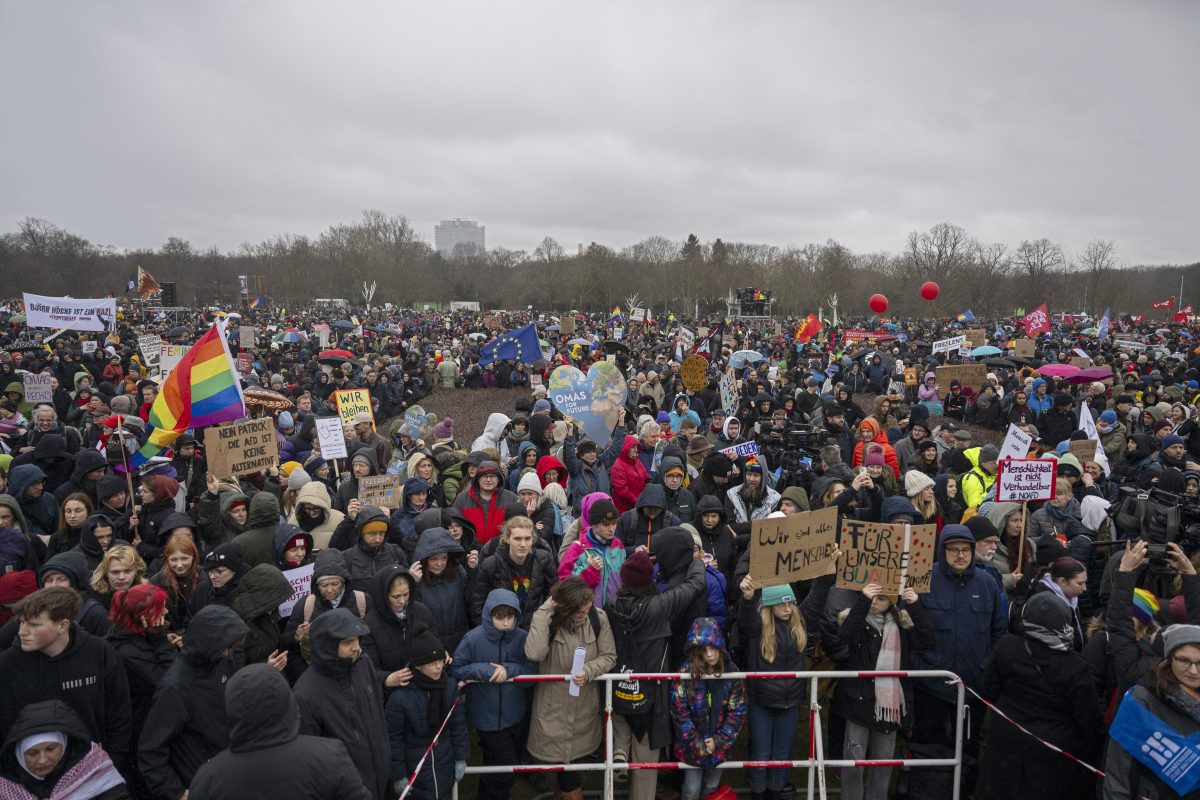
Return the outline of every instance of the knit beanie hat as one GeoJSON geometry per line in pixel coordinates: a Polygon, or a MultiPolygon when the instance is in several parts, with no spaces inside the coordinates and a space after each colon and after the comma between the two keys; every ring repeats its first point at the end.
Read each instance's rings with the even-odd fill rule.
{"type": "Polygon", "coordinates": [[[542,486],[536,472],[530,471],[521,476],[518,486],[517,492],[528,491],[534,492],[540,496],[542,492],[542,486]]]}
{"type": "Polygon", "coordinates": [[[306,484],[313,480],[303,467],[296,467],[288,474],[287,489],[297,491],[306,484]]]}
{"type": "Polygon", "coordinates": [[[999,533],[996,527],[986,516],[980,515],[976,515],[964,523],[971,532],[977,542],[990,537],[998,537],[999,533]]]}
{"type": "Polygon", "coordinates": [[[388,521],[381,519],[373,519],[363,524],[360,534],[386,533],[388,529],[388,521]]]}
{"type": "Polygon", "coordinates": [[[622,586],[632,589],[645,589],[654,587],[653,572],[653,564],[647,554],[643,551],[638,551],[624,561],[620,569],[620,578],[622,586]]]}
{"type": "Polygon", "coordinates": [[[292,415],[289,411],[284,411],[277,417],[277,425],[278,429],[283,430],[294,427],[294,420],[292,415]]]}
{"type": "Polygon", "coordinates": [[[1100,422],[1101,422],[1107,425],[1114,425],[1117,421],[1117,415],[1115,411],[1111,410],[1106,410],[1100,414],[1100,422]]]}
{"type": "Polygon", "coordinates": [[[1153,593],[1141,588],[1134,588],[1133,593],[1133,607],[1132,611],[1134,619],[1151,628],[1158,628],[1156,617],[1160,611],[1160,603],[1153,593]]]}
{"type": "Polygon", "coordinates": [[[611,500],[603,499],[599,499],[590,506],[588,513],[588,521],[590,525],[595,525],[608,522],[616,523],[619,518],[619,512],[615,505],[611,500]]]}
{"type": "Polygon", "coordinates": [[[445,650],[436,635],[427,628],[423,628],[420,633],[413,637],[410,644],[410,661],[413,666],[420,666],[436,662],[445,659],[445,650]]]}
{"type": "Polygon", "coordinates": [[[1164,450],[1174,445],[1181,445],[1186,444],[1185,440],[1180,436],[1176,434],[1170,434],[1163,438],[1161,446],[1164,450]]]}
{"type": "Polygon", "coordinates": [[[1200,626],[1187,624],[1177,624],[1168,626],[1161,631],[1164,643],[1164,655],[1170,657],[1176,649],[1185,645],[1191,645],[1200,647],[1200,626]]]}
{"type": "Polygon", "coordinates": [[[761,606],[765,608],[781,605],[786,602],[795,603],[795,595],[789,584],[781,584],[783,585],[770,586],[762,588],[761,606]]]}
{"type": "Polygon", "coordinates": [[[868,447],[866,456],[864,462],[866,466],[886,466],[886,461],[882,447],[874,446],[868,447]]]}
{"type": "Polygon", "coordinates": [[[246,570],[243,551],[241,546],[233,542],[228,542],[220,545],[207,555],[204,560],[204,570],[208,571],[220,567],[227,567],[236,574],[240,574],[246,570]]]}
{"type": "Polygon", "coordinates": [[[915,497],[928,488],[935,486],[934,480],[924,473],[917,470],[911,470],[904,475],[904,481],[905,495],[910,498],[915,497]]]}
{"type": "Polygon", "coordinates": [[[552,410],[552,407],[549,401],[545,399],[540,399],[534,404],[533,409],[534,413],[543,412],[548,412],[552,410]]]}
{"type": "Polygon", "coordinates": [[[453,420],[449,417],[445,417],[434,426],[434,436],[438,439],[452,439],[454,435],[453,420]]]}

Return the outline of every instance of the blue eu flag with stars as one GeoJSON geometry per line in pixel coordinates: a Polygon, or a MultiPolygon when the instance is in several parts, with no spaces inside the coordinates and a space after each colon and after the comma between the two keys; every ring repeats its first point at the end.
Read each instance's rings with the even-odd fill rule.
{"type": "Polygon", "coordinates": [[[481,347],[479,365],[484,366],[499,360],[512,360],[527,363],[531,363],[543,358],[536,330],[532,323],[515,330],[503,333],[496,339],[481,347]]]}

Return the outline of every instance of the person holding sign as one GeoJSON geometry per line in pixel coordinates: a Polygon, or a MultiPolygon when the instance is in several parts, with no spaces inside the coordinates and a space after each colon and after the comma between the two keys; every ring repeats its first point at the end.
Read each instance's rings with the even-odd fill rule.
{"type": "MultiPolygon", "coordinates": [[[[839,667],[849,670],[892,672],[911,669],[912,652],[932,649],[936,644],[936,632],[914,589],[909,585],[901,594],[906,609],[900,610],[879,584],[868,584],[862,588],[853,605],[838,614],[838,637],[848,652],[847,662],[839,667]]],[[[891,759],[895,751],[896,732],[911,725],[914,704],[911,681],[897,678],[862,678],[837,681],[832,710],[846,720],[843,759],[891,759]]],[[[890,769],[874,768],[864,777],[864,768],[843,768],[841,776],[843,800],[886,798],[891,775],[890,769]]]]}
{"type": "MultiPolygon", "coordinates": [[[[806,670],[807,661],[805,652],[808,642],[808,631],[819,632],[820,619],[835,576],[832,572],[816,579],[802,605],[797,605],[794,591],[789,584],[764,587],[756,604],[753,576],[746,575],[739,585],[742,601],[739,605],[738,626],[747,644],[746,671],[795,672],[806,670]]],[[[805,702],[806,682],[790,679],[767,679],[749,682],[747,706],[751,733],[750,760],[791,760],[800,706],[805,702]]],[[[752,768],[747,771],[753,800],[762,800],[768,791],[777,795],[787,782],[788,768],[752,768]]],[[[835,563],[842,553],[835,546],[831,560],[835,563]]]]}
{"type": "MultiPolygon", "coordinates": [[[[930,590],[918,596],[937,632],[935,647],[914,654],[913,669],[950,671],[960,676],[969,687],[981,686],[985,664],[996,644],[1008,629],[999,588],[988,574],[975,568],[975,538],[965,525],[944,526],[939,539],[939,557],[932,570],[930,590]]],[[[955,690],[940,679],[919,679],[914,683],[915,719],[910,741],[915,752],[952,754],[954,749],[955,690]]],[[[932,776],[930,772],[917,770],[912,773],[909,792],[912,797],[941,797],[940,790],[918,784],[932,776]]],[[[978,759],[980,726],[972,725],[965,730],[964,753],[978,759]]],[[[962,779],[967,792],[975,783],[973,770],[964,769],[962,779]]],[[[973,719],[979,719],[984,710],[978,702],[969,700],[973,719]]]]}

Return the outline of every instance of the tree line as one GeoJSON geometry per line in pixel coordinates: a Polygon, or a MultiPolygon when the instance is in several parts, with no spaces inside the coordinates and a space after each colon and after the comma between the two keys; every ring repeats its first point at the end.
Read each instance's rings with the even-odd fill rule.
{"type": "Polygon", "coordinates": [[[27,218],[0,238],[0,270],[9,289],[53,295],[96,296],[124,293],[127,279],[141,266],[161,281],[175,281],[179,304],[236,303],[240,298],[240,275],[260,276],[261,284],[251,281],[251,298],[261,291],[275,305],[302,303],[316,297],[340,297],[360,304],[362,282],[378,282],[374,304],[412,305],[475,299],[485,308],[533,307],[558,310],[605,311],[635,294],[658,314],[721,313],[730,288],[753,286],[774,291],[777,314],[804,314],[828,306],[836,297],[841,315],[866,313],[866,298],[877,291],[890,298],[889,314],[924,317],[952,316],[968,308],[980,316],[998,316],[1049,301],[1052,310],[1153,314],[1149,304],[1177,293],[1183,277],[1186,302],[1200,306],[1200,262],[1187,265],[1122,265],[1115,242],[1095,239],[1076,253],[1047,238],[1025,240],[1016,245],[982,242],[957,225],[942,222],[925,231],[913,231],[897,252],[855,252],[839,241],[782,246],[746,242],[704,241],[692,233],[683,242],[656,235],[618,250],[594,241],[572,253],[548,236],[533,250],[462,248],[446,259],[422,239],[406,218],[368,209],[358,221],[331,226],[316,237],[294,234],[280,235],[227,252],[199,248],[173,235],[160,248],[124,250],[91,242],[40,218],[27,218]],[[941,294],[932,304],[919,298],[918,286],[929,279],[940,284],[941,294]]]}

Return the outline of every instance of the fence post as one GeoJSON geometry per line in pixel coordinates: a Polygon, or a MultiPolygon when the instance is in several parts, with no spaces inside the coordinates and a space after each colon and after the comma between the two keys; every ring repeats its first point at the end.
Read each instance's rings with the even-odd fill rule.
{"type": "MultiPolygon", "coordinates": [[[[819,729],[814,712],[817,702],[817,679],[810,679],[809,715],[810,725],[808,756],[811,763],[814,756],[816,741],[814,737],[818,735],[819,729]]],[[[813,765],[810,763],[807,772],[807,800],[814,800],[814,785],[815,777],[813,765]]]]}
{"type": "Polygon", "coordinates": [[[956,701],[956,718],[954,782],[952,800],[959,800],[961,792],[961,778],[963,759],[963,740],[965,732],[964,723],[966,715],[965,690],[963,681],[959,677],[956,681],[957,694],[956,701]]]}
{"type": "Polygon", "coordinates": [[[614,731],[612,712],[612,681],[611,677],[604,676],[605,694],[606,746],[606,767],[604,771],[604,785],[603,796],[604,800],[613,800],[614,788],[614,772],[613,767],[614,745],[613,737],[614,731]]]}

